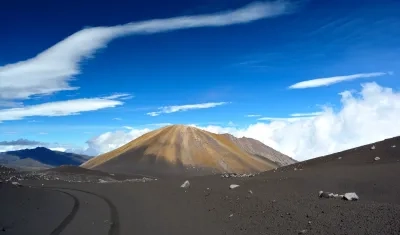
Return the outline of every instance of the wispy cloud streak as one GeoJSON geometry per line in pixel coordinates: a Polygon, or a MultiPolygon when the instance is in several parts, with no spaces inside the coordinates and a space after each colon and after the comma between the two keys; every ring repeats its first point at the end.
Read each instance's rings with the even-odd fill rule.
{"type": "Polygon", "coordinates": [[[247,23],[265,18],[272,17],[287,13],[290,5],[283,1],[278,1],[274,2],[259,2],[250,4],[240,9],[212,14],[192,16],[186,16],[164,19],[157,19],[120,25],[109,27],[100,27],[86,28],[73,34],[65,39],[34,57],[33,58],[0,67],[0,99],[6,100],[15,99],[24,99],[29,98],[34,95],[47,95],[55,92],[80,89],[79,87],[71,85],[70,83],[76,75],[80,74],[80,62],[93,56],[96,51],[104,47],[113,39],[124,36],[138,34],[151,34],[176,30],[203,27],[220,27],[230,25],[247,23]]]}
{"type": "Polygon", "coordinates": [[[248,114],[250,115],[246,115],[246,117],[261,117],[261,115],[257,114],[248,114]]]}
{"type": "Polygon", "coordinates": [[[20,108],[16,108],[4,109],[0,110],[0,123],[3,121],[18,120],[22,119],[26,117],[41,116],[62,116],[77,115],[83,112],[93,111],[108,108],[115,107],[123,104],[123,102],[119,100],[115,99],[110,99],[106,97],[101,97],[99,98],[91,98],[52,102],[29,106],[25,106],[20,108]]]}
{"type": "Polygon", "coordinates": [[[378,77],[381,76],[394,74],[391,72],[376,72],[374,73],[362,73],[350,75],[321,78],[304,81],[289,86],[289,89],[298,89],[313,88],[318,87],[327,86],[338,83],[357,79],[364,78],[378,77]]]}
{"type": "Polygon", "coordinates": [[[180,112],[197,109],[203,109],[212,108],[223,105],[227,104],[227,102],[209,102],[211,103],[192,104],[185,105],[181,105],[167,106],[158,108],[159,110],[160,111],[151,112],[147,113],[147,115],[152,116],[157,116],[164,113],[171,113],[180,112]]]}

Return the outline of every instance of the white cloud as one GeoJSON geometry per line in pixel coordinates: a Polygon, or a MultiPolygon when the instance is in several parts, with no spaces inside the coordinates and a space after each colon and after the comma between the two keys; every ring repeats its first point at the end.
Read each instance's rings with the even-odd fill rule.
{"type": "Polygon", "coordinates": [[[168,106],[157,108],[161,111],[151,112],[147,113],[147,115],[152,116],[157,116],[164,113],[172,113],[185,111],[197,109],[203,109],[212,108],[223,105],[227,104],[227,102],[211,102],[209,103],[192,104],[184,105],[180,105],[168,106]]]}
{"type": "Polygon", "coordinates": [[[289,89],[297,89],[312,88],[324,86],[328,86],[334,84],[342,82],[347,81],[353,80],[361,78],[368,78],[382,76],[387,75],[391,75],[394,73],[392,72],[387,72],[389,73],[381,72],[378,72],[374,73],[364,73],[349,75],[344,76],[340,76],[321,78],[310,80],[300,82],[289,86],[289,89]]]}
{"type": "Polygon", "coordinates": [[[299,117],[314,116],[318,116],[324,113],[322,112],[314,112],[310,113],[294,113],[289,116],[294,117],[299,117]]]}
{"type": "Polygon", "coordinates": [[[63,147],[50,147],[49,149],[53,151],[66,152],[67,149],[63,147]]]}
{"type": "MultiPolygon", "coordinates": [[[[244,128],[215,126],[196,126],[215,133],[229,133],[239,137],[245,136],[259,140],[265,144],[282,152],[298,160],[303,160],[336,152],[400,135],[400,92],[387,88],[382,87],[374,83],[368,83],[363,85],[361,91],[357,93],[346,91],[340,93],[341,99],[341,109],[335,112],[332,108],[326,107],[319,116],[309,117],[305,119],[300,118],[294,121],[289,121],[285,119],[272,120],[268,123],[260,122],[250,125],[244,128]]],[[[109,151],[128,142],[151,129],[133,129],[128,132],[121,131],[113,132],[109,132],[92,139],[89,144],[91,150],[97,153],[101,153],[109,151]]]]}
{"type": "Polygon", "coordinates": [[[119,93],[115,94],[108,96],[103,97],[103,98],[108,99],[118,99],[125,100],[129,99],[134,98],[134,96],[128,93],[119,93]]]}
{"type": "Polygon", "coordinates": [[[1,152],[14,151],[24,149],[33,149],[39,146],[25,145],[7,145],[5,146],[0,146],[0,154],[1,152]]]}
{"type": "Polygon", "coordinates": [[[21,102],[17,102],[4,100],[0,100],[0,108],[5,107],[5,108],[14,107],[18,107],[23,105],[23,103],[21,102]]]}
{"type": "Polygon", "coordinates": [[[121,118],[113,118],[113,120],[117,121],[121,121],[123,119],[121,118]]]}
{"type": "Polygon", "coordinates": [[[63,151],[63,153],[66,149],[64,145],[64,147],[56,143],[48,143],[37,141],[30,140],[26,139],[16,139],[18,140],[8,141],[0,141],[0,152],[14,151],[18,150],[27,149],[33,149],[39,147],[44,147],[57,151],[63,151]]]}
{"type": "Polygon", "coordinates": [[[246,117],[261,117],[261,115],[257,114],[248,114],[250,115],[246,115],[246,117]]]}
{"type": "Polygon", "coordinates": [[[26,117],[41,116],[60,116],[77,115],[83,112],[99,110],[101,109],[115,107],[124,103],[120,101],[112,99],[102,98],[89,98],[85,99],[80,99],[61,101],[52,102],[18,108],[4,109],[0,110],[0,122],[5,121],[14,120],[18,120],[22,119],[26,117]]]}
{"type": "MultiPolygon", "coordinates": [[[[86,142],[88,146],[84,150],[78,153],[82,153],[93,156],[110,151],[121,146],[142,135],[152,130],[144,127],[144,129],[132,129],[128,132],[124,131],[107,132],[91,139],[86,142]]],[[[130,128],[124,127],[130,130],[130,128]]]]}
{"type": "Polygon", "coordinates": [[[259,118],[256,120],[263,121],[279,121],[294,122],[296,121],[308,119],[312,119],[314,117],[310,116],[312,117],[265,117],[259,118]]]}
{"type": "Polygon", "coordinates": [[[228,25],[241,24],[246,23],[265,18],[274,17],[286,13],[290,6],[289,4],[282,1],[275,2],[253,3],[237,10],[205,15],[189,16],[185,16],[166,19],[157,19],[120,25],[109,27],[100,27],[86,28],[77,32],[34,57],[26,60],[0,67],[0,99],[25,99],[35,95],[45,95],[60,91],[73,90],[79,89],[75,86],[71,86],[70,81],[80,73],[80,63],[85,59],[92,57],[96,51],[104,47],[113,39],[124,36],[138,34],[151,34],[176,30],[203,27],[219,27],[228,25]]]}

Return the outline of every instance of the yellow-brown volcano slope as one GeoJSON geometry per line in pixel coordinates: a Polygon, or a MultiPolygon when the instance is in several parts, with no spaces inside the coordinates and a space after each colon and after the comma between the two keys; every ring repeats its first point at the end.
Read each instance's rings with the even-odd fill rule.
{"type": "Polygon", "coordinates": [[[214,134],[194,127],[179,125],[172,125],[148,133],[132,141],[121,147],[92,159],[82,164],[82,167],[116,173],[137,174],[160,177],[160,176],[199,175],[228,172],[241,173],[254,173],[269,170],[276,167],[275,163],[263,157],[253,155],[241,149],[229,138],[225,135],[214,134]]]}

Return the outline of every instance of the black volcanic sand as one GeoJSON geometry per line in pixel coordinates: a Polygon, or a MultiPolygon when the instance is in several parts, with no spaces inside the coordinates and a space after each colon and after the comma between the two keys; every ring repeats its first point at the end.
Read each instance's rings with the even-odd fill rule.
{"type": "Polygon", "coordinates": [[[0,235],[2,226],[7,230],[3,234],[115,234],[258,234],[355,234],[400,234],[400,138],[395,138],[374,144],[377,149],[371,150],[372,144],[326,157],[296,164],[273,171],[266,172],[250,178],[223,178],[219,176],[196,177],[190,179],[191,187],[187,189],[179,188],[185,179],[164,179],[143,183],[72,183],[56,181],[22,181],[22,185],[34,185],[43,189],[24,187],[14,187],[3,183],[0,189],[0,235]],[[339,199],[326,199],[317,197],[320,190],[341,194],[348,192],[357,192],[360,201],[346,201],[339,199]],[[229,184],[239,184],[239,188],[229,190],[229,184]],[[373,161],[376,156],[380,157],[380,161],[373,161]]]}

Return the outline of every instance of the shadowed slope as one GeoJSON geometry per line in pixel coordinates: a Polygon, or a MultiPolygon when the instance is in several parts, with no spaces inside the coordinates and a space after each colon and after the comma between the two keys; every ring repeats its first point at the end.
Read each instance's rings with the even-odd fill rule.
{"type": "Polygon", "coordinates": [[[228,138],[224,135],[214,134],[197,128],[180,125],[172,125],[148,133],[115,150],[92,159],[81,165],[86,168],[102,170],[112,172],[152,175],[156,176],[173,175],[201,175],[215,173],[228,172],[245,173],[266,171],[277,166],[266,159],[261,158],[248,153],[240,148],[228,138]]]}
{"type": "Polygon", "coordinates": [[[42,147],[38,147],[33,149],[25,149],[21,150],[4,152],[0,153],[0,164],[7,166],[24,170],[32,170],[45,169],[59,166],[64,165],[73,165],[77,166],[85,162],[89,157],[87,156],[71,153],[65,152],[55,151],[42,147]]]}
{"type": "Polygon", "coordinates": [[[281,153],[268,146],[257,140],[250,138],[245,137],[239,138],[237,138],[229,134],[224,134],[228,138],[241,149],[251,154],[260,156],[264,157],[277,164],[280,166],[284,166],[292,164],[298,162],[288,156],[281,153]]]}

